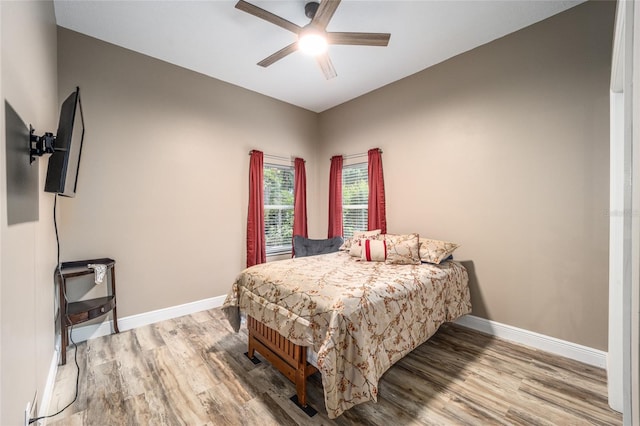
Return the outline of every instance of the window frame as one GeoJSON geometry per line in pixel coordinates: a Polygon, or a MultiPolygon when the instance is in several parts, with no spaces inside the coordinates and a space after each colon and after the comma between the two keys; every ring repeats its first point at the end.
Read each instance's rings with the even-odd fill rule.
{"type": "Polygon", "coordinates": [[[368,227],[368,203],[369,193],[368,161],[361,161],[343,166],[342,171],[342,212],[343,234],[343,238],[347,239],[352,237],[354,232],[366,231],[368,227]],[[344,196],[345,194],[345,169],[363,169],[366,183],[366,190],[364,203],[356,204],[345,204],[344,196]],[[345,225],[347,224],[345,213],[349,210],[360,210],[364,212],[364,224],[363,222],[364,229],[353,229],[349,234],[345,225]]]}
{"type": "Polygon", "coordinates": [[[287,254],[291,254],[293,249],[292,244],[292,238],[290,238],[287,244],[274,245],[270,246],[267,240],[268,231],[267,214],[267,210],[275,210],[286,211],[290,210],[292,219],[291,224],[291,233],[293,233],[293,215],[294,207],[295,187],[295,170],[293,165],[288,165],[263,162],[263,175],[266,175],[267,169],[274,169],[289,170],[291,173],[291,184],[292,204],[267,204],[267,180],[264,178],[263,188],[264,202],[263,206],[264,210],[264,226],[265,244],[266,256],[274,256],[287,254]]]}

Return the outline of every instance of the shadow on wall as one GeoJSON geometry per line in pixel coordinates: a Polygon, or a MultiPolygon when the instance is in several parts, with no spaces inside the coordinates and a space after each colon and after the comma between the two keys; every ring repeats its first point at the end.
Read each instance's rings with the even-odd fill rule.
{"type": "Polygon", "coordinates": [[[467,270],[469,278],[469,282],[470,294],[472,306],[472,310],[471,314],[475,316],[487,319],[490,319],[480,288],[473,261],[469,260],[459,261],[467,270]]]}

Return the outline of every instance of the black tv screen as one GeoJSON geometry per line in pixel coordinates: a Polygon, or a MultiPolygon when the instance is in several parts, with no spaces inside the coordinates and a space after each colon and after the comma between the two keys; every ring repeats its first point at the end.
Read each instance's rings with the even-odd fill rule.
{"type": "Polygon", "coordinates": [[[84,133],[84,123],[79,88],[78,88],[66,98],[61,107],[59,122],[54,147],[54,152],[49,159],[44,191],[74,198],[76,191],[84,133]]]}

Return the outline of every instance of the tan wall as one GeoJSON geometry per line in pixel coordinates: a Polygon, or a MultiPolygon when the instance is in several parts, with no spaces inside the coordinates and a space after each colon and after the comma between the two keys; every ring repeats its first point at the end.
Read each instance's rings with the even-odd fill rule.
{"type": "MultiPolygon", "coordinates": [[[[589,2],[325,112],[320,115],[321,138],[319,182],[328,182],[329,156],[337,154],[354,154],[375,146],[383,148],[389,232],[417,232],[428,237],[456,241],[462,245],[455,256],[470,267],[474,315],[602,350],[607,349],[608,281],[608,185],[609,132],[608,88],[615,3],[589,2]]],[[[320,211],[326,211],[328,184],[320,192],[320,211]]]]}
{"type": "Polygon", "coordinates": [[[56,62],[56,28],[52,2],[0,2],[1,28],[1,77],[0,113],[2,125],[0,133],[0,235],[2,257],[0,261],[1,363],[0,368],[1,382],[0,425],[22,425],[26,403],[38,392],[38,400],[42,397],[54,350],[54,289],[52,275],[56,261],[52,214],[53,197],[43,192],[46,158],[33,166],[39,168],[40,178],[39,205],[39,221],[8,226],[6,202],[5,120],[4,101],[7,100],[27,124],[32,123],[38,134],[56,130],[58,109],[56,62]]]}
{"type": "Polygon", "coordinates": [[[245,246],[249,151],[255,148],[274,155],[304,157],[307,161],[310,232],[314,232],[317,196],[313,184],[316,175],[317,119],[315,114],[255,93],[59,27],[58,33],[59,95],[64,96],[76,85],[80,86],[87,130],[80,171],[77,197],[61,200],[60,223],[64,260],[109,256],[116,259],[119,315],[128,316],[226,294],[236,275],[245,265],[245,246]]]}

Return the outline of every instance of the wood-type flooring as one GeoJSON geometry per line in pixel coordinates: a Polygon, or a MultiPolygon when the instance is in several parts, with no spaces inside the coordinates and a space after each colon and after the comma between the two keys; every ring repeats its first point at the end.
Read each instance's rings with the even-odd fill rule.
{"type": "MultiPolygon", "coordinates": [[[[288,399],[295,394],[295,386],[265,361],[256,365],[244,356],[247,338],[245,329],[239,333],[233,333],[219,308],[194,314],[91,340],[78,345],[78,360],[81,368],[79,394],[76,402],[61,414],[47,421],[47,425],[132,425],[512,425],[622,425],[621,415],[608,408],[605,370],[511,343],[456,325],[444,324],[436,335],[389,369],[380,381],[378,403],[370,402],[353,407],[335,420],[328,419],[324,406],[320,373],[309,377],[308,395],[310,403],[319,413],[310,418],[288,399]]],[[[73,346],[69,347],[66,366],[59,367],[49,412],[56,412],[73,399],[76,379],[73,346]]]]}

